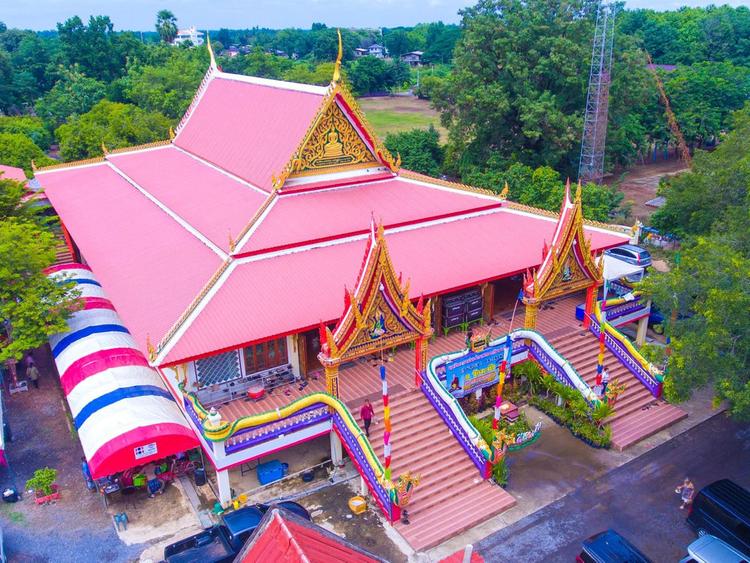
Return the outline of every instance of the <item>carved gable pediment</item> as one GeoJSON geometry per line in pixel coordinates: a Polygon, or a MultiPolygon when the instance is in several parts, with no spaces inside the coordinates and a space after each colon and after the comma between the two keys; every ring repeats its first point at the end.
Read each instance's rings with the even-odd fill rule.
{"type": "Polygon", "coordinates": [[[420,337],[428,337],[432,334],[429,303],[425,304],[421,298],[417,305],[412,304],[409,297],[409,283],[402,284],[393,267],[387,249],[382,226],[369,239],[362,268],[354,291],[345,292],[345,311],[334,330],[324,329],[322,350],[318,357],[324,365],[336,365],[349,360],[413,341],[420,337]]]}

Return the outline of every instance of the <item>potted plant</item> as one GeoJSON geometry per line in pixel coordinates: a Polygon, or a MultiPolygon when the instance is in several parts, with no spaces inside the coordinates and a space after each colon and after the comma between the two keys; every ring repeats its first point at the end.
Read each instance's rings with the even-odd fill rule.
{"type": "Polygon", "coordinates": [[[34,491],[36,504],[43,504],[48,503],[54,500],[59,500],[60,496],[58,485],[55,482],[58,474],[57,470],[46,467],[45,468],[36,470],[33,477],[26,482],[26,489],[34,491]]]}

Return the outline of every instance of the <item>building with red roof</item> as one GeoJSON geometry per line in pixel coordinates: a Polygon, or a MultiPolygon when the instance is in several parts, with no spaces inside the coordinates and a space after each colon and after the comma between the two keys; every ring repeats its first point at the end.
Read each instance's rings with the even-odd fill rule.
{"type": "Polygon", "coordinates": [[[27,180],[26,176],[24,172],[21,168],[14,167],[0,164],[0,179],[10,179],[24,182],[27,180]]]}
{"type": "Polygon", "coordinates": [[[274,507],[265,514],[258,527],[235,559],[235,563],[253,563],[262,561],[290,563],[385,563],[385,560],[370,553],[335,534],[300,517],[284,508],[274,507]]]}
{"type": "MultiPolygon", "coordinates": [[[[267,453],[331,432],[331,420],[265,432],[270,437],[209,443],[202,430],[208,414],[186,398],[188,391],[204,406],[224,406],[270,381],[291,381],[319,371],[319,325],[335,323],[342,313],[342,289],[356,282],[373,222],[381,223],[394,265],[410,283],[410,296],[430,298],[436,333],[446,326],[440,303],[446,296],[467,290],[478,291],[490,316],[497,300],[514,299],[521,287],[520,274],[541,265],[543,248],[554,236],[558,215],[511,202],[494,193],[405,171],[372,132],[354,99],[336,75],[328,88],[230,74],[220,71],[212,57],[211,65],[182,121],[167,141],[108,152],[102,157],[40,169],[36,176],[62,221],[76,259],[92,269],[139,348],[163,376],[218,471],[222,502],[229,501],[228,470],[267,453]]],[[[628,241],[630,235],[619,228],[587,222],[584,230],[594,254],[628,241]]],[[[269,408],[244,402],[245,415],[269,408]]]]}

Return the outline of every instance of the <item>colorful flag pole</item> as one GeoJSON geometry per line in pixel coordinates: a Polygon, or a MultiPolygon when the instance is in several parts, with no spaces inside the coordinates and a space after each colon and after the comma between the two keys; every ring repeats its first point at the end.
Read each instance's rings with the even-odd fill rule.
{"type": "Polygon", "coordinates": [[[599,353],[597,359],[596,385],[598,386],[602,385],[602,375],[604,367],[605,341],[606,308],[606,304],[608,285],[605,278],[603,292],[603,298],[601,304],[601,309],[600,324],[599,328],[600,332],[599,337],[599,353]]]}
{"type": "Polygon", "coordinates": [[[512,364],[512,343],[511,334],[518,303],[523,297],[523,290],[521,290],[515,303],[514,308],[509,327],[507,339],[500,370],[495,404],[493,421],[492,426],[493,430],[498,430],[501,412],[502,398],[504,383],[510,370],[509,368],[512,364]]]}
{"type": "Polygon", "coordinates": [[[390,408],[388,400],[388,388],[386,376],[386,369],[385,365],[380,365],[380,375],[382,383],[383,409],[384,435],[384,452],[385,480],[391,480],[391,471],[390,467],[391,463],[391,453],[390,436],[391,432],[390,413],[390,408]]]}

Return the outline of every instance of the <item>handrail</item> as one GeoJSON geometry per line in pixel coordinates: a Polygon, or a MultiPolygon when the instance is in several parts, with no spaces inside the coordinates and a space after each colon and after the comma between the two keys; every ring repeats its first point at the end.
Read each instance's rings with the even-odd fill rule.
{"type": "MultiPolygon", "coordinates": [[[[624,335],[609,323],[601,321],[601,302],[596,301],[591,318],[590,331],[599,338],[602,323],[605,336],[605,345],[631,373],[647,387],[654,397],[660,397],[662,392],[663,375],[661,371],[647,360],[624,335]]],[[[620,305],[626,301],[623,297],[605,301],[605,307],[620,305]]],[[[633,294],[639,296],[638,291],[633,294]]]]}
{"type": "MultiPolygon", "coordinates": [[[[374,452],[367,438],[344,403],[339,399],[327,393],[319,392],[306,395],[281,408],[269,410],[259,414],[241,417],[233,421],[221,421],[215,425],[210,424],[208,412],[194,393],[186,393],[180,384],[188,412],[198,418],[203,435],[210,443],[224,442],[231,437],[242,434],[246,429],[255,429],[271,423],[292,417],[312,407],[330,407],[334,413],[332,417],[334,430],[342,440],[351,458],[355,461],[360,472],[384,513],[392,521],[399,517],[399,509],[392,500],[393,484],[385,479],[384,468],[374,452]]],[[[228,453],[233,449],[243,449],[230,447],[228,453]]]]}
{"type": "MultiPolygon", "coordinates": [[[[468,354],[468,350],[440,354],[431,359],[421,378],[421,389],[451,432],[467,453],[484,478],[489,478],[491,453],[490,447],[482,437],[477,428],[471,423],[457,400],[445,387],[437,374],[437,369],[448,362],[468,354]]],[[[517,329],[510,334],[511,340],[515,343],[525,340],[532,341],[530,346],[514,347],[512,354],[519,354],[527,350],[559,381],[579,391],[589,403],[595,404],[599,402],[598,397],[577,372],[549,343],[540,333],[527,329],[517,329]]],[[[501,346],[506,344],[508,334],[490,342],[490,346],[501,346]]],[[[511,356],[511,364],[516,363],[511,356]]]]}

